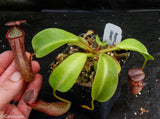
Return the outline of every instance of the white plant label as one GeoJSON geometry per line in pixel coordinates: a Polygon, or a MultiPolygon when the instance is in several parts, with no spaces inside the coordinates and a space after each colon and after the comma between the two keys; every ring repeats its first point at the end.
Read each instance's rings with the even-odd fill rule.
{"type": "Polygon", "coordinates": [[[110,46],[114,45],[115,42],[117,45],[121,42],[122,34],[122,30],[119,26],[109,23],[108,23],[105,25],[103,37],[103,41],[107,41],[107,44],[112,45],[110,46]]]}

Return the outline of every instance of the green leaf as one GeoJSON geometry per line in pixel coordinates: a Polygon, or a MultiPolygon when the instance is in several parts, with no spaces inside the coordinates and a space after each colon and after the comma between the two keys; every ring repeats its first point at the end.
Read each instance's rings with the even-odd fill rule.
{"type": "Polygon", "coordinates": [[[98,61],[97,69],[93,85],[92,90],[92,96],[93,100],[98,100],[96,101],[102,102],[106,101],[112,97],[116,90],[118,83],[118,74],[116,64],[114,60],[109,56],[105,54],[101,54],[98,61]]]}
{"type": "Polygon", "coordinates": [[[97,68],[97,61],[95,61],[94,64],[94,69],[96,72],[97,68]]]}
{"type": "Polygon", "coordinates": [[[105,46],[107,42],[108,41],[102,41],[100,40],[98,35],[96,35],[96,40],[97,44],[101,46],[105,46]]]}
{"type": "Polygon", "coordinates": [[[119,74],[121,70],[121,66],[117,59],[115,57],[111,57],[114,61],[116,65],[117,69],[117,71],[119,74]]]}
{"type": "Polygon", "coordinates": [[[83,49],[91,51],[90,47],[89,49],[89,44],[88,43],[84,38],[80,37],[79,36],[79,41],[73,42],[68,43],[69,46],[71,46],[75,45],[83,49]]]}
{"type": "Polygon", "coordinates": [[[140,53],[144,56],[145,60],[154,60],[154,58],[148,53],[147,49],[142,43],[135,39],[131,38],[124,40],[118,44],[115,48],[119,50],[120,49],[129,50],[136,51],[140,53]]]}
{"type": "Polygon", "coordinates": [[[74,84],[80,73],[83,68],[85,63],[87,59],[87,54],[85,53],[75,53],[73,54],[68,57],[60,64],[55,69],[52,73],[49,78],[49,82],[51,86],[54,90],[59,90],[57,91],[65,92],[69,90],[74,84]]]}
{"type": "Polygon", "coordinates": [[[49,28],[44,30],[43,30],[38,33],[33,37],[32,42],[32,46],[34,50],[35,54],[36,52],[36,57],[42,57],[50,53],[59,47],[65,44],[70,42],[74,42],[79,40],[78,36],[75,35],[69,32],[65,31],[61,29],[55,28],[49,28]]]}

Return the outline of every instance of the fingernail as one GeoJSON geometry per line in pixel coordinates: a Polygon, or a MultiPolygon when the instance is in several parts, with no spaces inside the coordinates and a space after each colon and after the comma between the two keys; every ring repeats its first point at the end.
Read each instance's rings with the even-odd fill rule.
{"type": "Polygon", "coordinates": [[[20,80],[21,78],[21,76],[19,72],[15,72],[15,74],[14,72],[10,78],[11,81],[15,81],[15,82],[20,80]]]}

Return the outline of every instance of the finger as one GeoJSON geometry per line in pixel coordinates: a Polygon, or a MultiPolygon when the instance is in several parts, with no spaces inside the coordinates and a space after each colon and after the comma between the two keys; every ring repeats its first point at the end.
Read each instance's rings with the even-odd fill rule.
{"type": "Polygon", "coordinates": [[[5,108],[5,105],[9,103],[14,97],[15,96],[19,93],[23,86],[24,81],[21,76],[19,72],[15,72],[11,77],[0,85],[0,108],[1,110],[4,106],[5,108]]]}
{"type": "MultiPolygon", "coordinates": [[[[35,102],[36,99],[40,90],[42,82],[42,76],[40,74],[36,74],[35,77],[35,79],[30,83],[29,84],[24,94],[29,90],[34,90],[34,96],[32,101],[35,102]]],[[[31,107],[27,106],[23,101],[23,97],[22,96],[21,100],[20,100],[18,105],[17,106],[25,116],[27,119],[29,115],[31,110],[31,107]]]]}
{"type": "MultiPolygon", "coordinates": [[[[14,66],[10,66],[12,67],[9,67],[5,73],[4,72],[3,76],[0,77],[0,83],[1,83],[8,79],[10,75],[12,75],[16,70],[14,66]]],[[[18,94],[19,95],[16,95],[13,99],[13,100],[18,101],[20,100],[28,84],[28,83],[25,82],[22,89],[21,90],[18,94]]],[[[40,66],[38,62],[37,61],[33,61],[31,62],[32,64],[32,68],[34,73],[38,73],[40,69],[40,66]]]]}
{"type": "MultiPolygon", "coordinates": [[[[22,112],[20,112],[20,111],[17,107],[13,105],[7,104],[5,110],[4,111],[6,115],[7,113],[6,118],[8,114],[9,115],[13,115],[12,116],[11,118],[7,117],[10,119],[26,119],[22,112]]],[[[1,119],[1,118],[0,117],[0,119],[1,119]]]]}
{"type": "MultiPolygon", "coordinates": [[[[3,73],[12,62],[14,58],[13,53],[12,51],[6,51],[0,54],[0,75],[3,73]]],[[[30,53],[26,52],[27,57],[29,58],[30,57],[30,53]]]]}
{"type": "MultiPolygon", "coordinates": [[[[4,72],[0,77],[0,83],[4,82],[6,80],[16,71],[16,66],[15,68],[14,60],[11,64],[4,72]]],[[[31,62],[33,73],[38,73],[40,69],[40,66],[38,62],[37,61],[33,61],[31,62]]]]}
{"type": "MultiPolygon", "coordinates": [[[[38,73],[40,69],[40,66],[38,62],[36,61],[33,61],[31,62],[32,64],[33,73],[35,74],[38,73]]],[[[14,98],[15,101],[19,101],[24,93],[24,91],[25,91],[28,84],[28,83],[25,82],[23,87],[19,94],[14,98]]]]}
{"type": "MultiPolygon", "coordinates": [[[[35,74],[39,72],[40,68],[40,66],[38,62],[36,61],[32,61],[32,65],[33,73],[35,74]]],[[[18,101],[19,101],[24,93],[24,91],[25,91],[28,84],[29,83],[24,83],[24,85],[21,91],[20,92],[13,100],[18,101]]]]}
{"type": "Polygon", "coordinates": [[[19,101],[23,95],[25,91],[27,86],[28,86],[28,83],[26,82],[24,82],[23,87],[20,91],[13,99],[14,101],[19,102],[19,101]]]}
{"type": "Polygon", "coordinates": [[[37,61],[33,61],[31,62],[33,73],[35,74],[39,72],[40,70],[40,65],[37,61]]]}
{"type": "Polygon", "coordinates": [[[6,51],[0,54],[0,75],[6,70],[8,66],[12,63],[13,59],[13,55],[12,51],[6,51]]]}
{"type": "Polygon", "coordinates": [[[9,79],[11,75],[15,72],[16,72],[16,69],[13,61],[3,73],[0,77],[0,84],[9,79]]]}
{"type": "MultiPolygon", "coordinates": [[[[14,61],[12,61],[9,66],[8,65],[6,66],[7,65],[2,66],[2,68],[0,68],[1,72],[3,73],[0,77],[0,83],[1,83],[6,80],[16,71],[16,67],[15,66],[14,61]],[[4,66],[6,68],[3,68],[4,66]]],[[[13,58],[13,55],[12,51],[6,51],[6,53],[5,52],[1,54],[1,59],[0,57],[1,61],[3,59],[7,60],[5,59],[9,60],[7,59],[12,59],[13,60],[14,56],[13,58]],[[7,55],[3,55],[5,54],[9,54],[7,55]],[[12,58],[10,58],[11,56],[12,58]]],[[[35,62],[34,63],[30,64],[34,66],[32,68],[34,73],[38,73],[40,69],[40,64],[39,66],[38,62],[33,61],[35,62]]],[[[30,58],[31,54],[28,52],[26,52],[26,54],[29,60],[32,60],[30,58]]]]}

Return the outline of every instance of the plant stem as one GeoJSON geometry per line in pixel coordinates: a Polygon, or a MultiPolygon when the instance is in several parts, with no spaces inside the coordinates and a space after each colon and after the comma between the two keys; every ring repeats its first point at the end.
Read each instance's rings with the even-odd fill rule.
{"type": "Polygon", "coordinates": [[[94,110],[94,100],[92,98],[91,103],[91,107],[90,107],[87,105],[80,105],[84,108],[90,110],[94,110]]]}
{"type": "Polygon", "coordinates": [[[101,50],[98,52],[103,53],[113,51],[118,50],[118,48],[116,47],[111,47],[113,48],[109,48],[101,50]]]}
{"type": "Polygon", "coordinates": [[[99,44],[96,50],[97,51],[99,51],[100,46],[99,44]]]}
{"type": "Polygon", "coordinates": [[[80,43],[84,45],[88,51],[89,50],[91,53],[98,54],[99,54],[99,50],[100,46],[99,45],[97,49],[93,49],[88,43],[89,42],[85,41],[82,37],[80,40],[80,43]]]}
{"type": "Polygon", "coordinates": [[[90,52],[93,52],[95,50],[86,43],[84,42],[80,42],[82,43],[86,46],[87,46],[90,52]]]}
{"type": "Polygon", "coordinates": [[[144,63],[141,68],[141,70],[143,70],[145,65],[146,65],[147,61],[146,58],[144,62],[144,63]]]}
{"type": "Polygon", "coordinates": [[[71,104],[71,102],[58,96],[56,94],[56,90],[53,90],[53,93],[54,97],[61,101],[62,101],[66,103],[71,104]]]}

